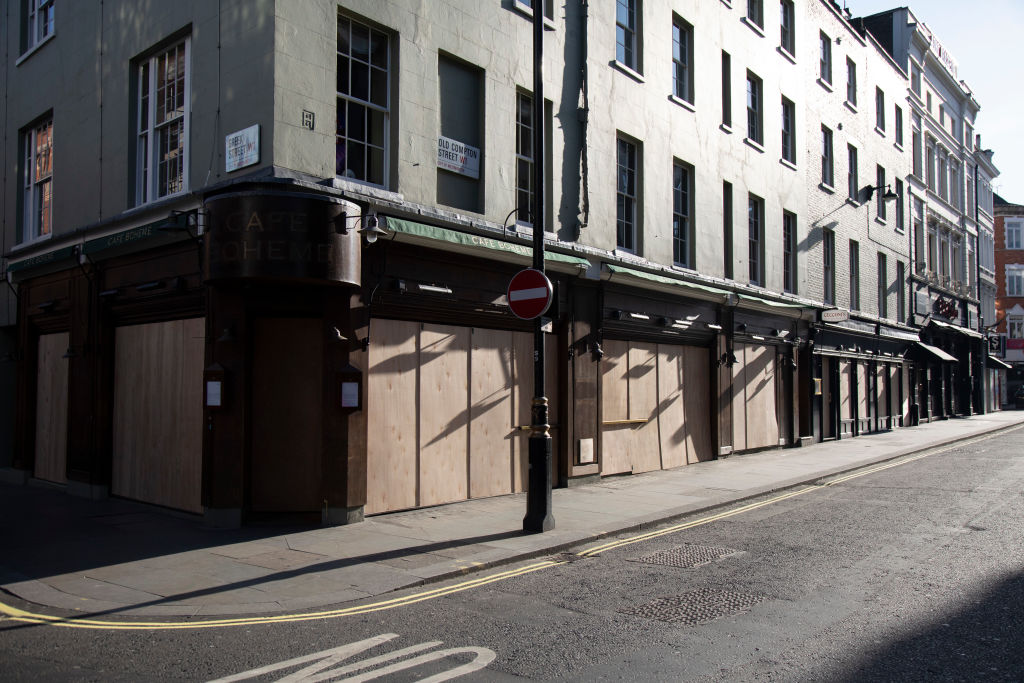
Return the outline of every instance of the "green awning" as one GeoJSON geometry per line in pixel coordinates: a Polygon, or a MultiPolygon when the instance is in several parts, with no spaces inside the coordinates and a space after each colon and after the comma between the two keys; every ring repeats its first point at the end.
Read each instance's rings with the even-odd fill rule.
{"type": "Polygon", "coordinates": [[[140,226],[85,241],[82,246],[82,253],[89,255],[96,255],[100,253],[115,249],[123,251],[147,248],[151,246],[157,246],[171,242],[180,240],[181,236],[162,230],[158,226],[178,225],[184,232],[185,228],[185,217],[181,215],[170,219],[165,218],[140,226]]]}
{"type": "MultiPolygon", "coordinates": [[[[481,250],[513,254],[529,259],[533,256],[533,247],[477,234],[473,234],[392,217],[386,217],[386,228],[394,233],[392,240],[399,235],[406,235],[416,238],[444,242],[461,247],[465,247],[467,251],[481,250]]],[[[588,268],[591,263],[586,259],[545,249],[545,261],[565,263],[588,268]]]]}
{"type": "Polygon", "coordinates": [[[740,306],[745,301],[750,301],[758,303],[756,304],[766,305],[771,307],[791,309],[803,309],[807,307],[805,305],[776,301],[770,300],[755,296],[739,293],[740,306]]]}
{"type": "Polygon", "coordinates": [[[19,260],[10,260],[7,266],[7,272],[15,272],[31,268],[44,266],[50,264],[74,258],[74,245],[61,248],[55,249],[48,252],[19,260]]]}
{"type": "Polygon", "coordinates": [[[695,290],[702,292],[723,296],[726,296],[732,293],[727,290],[664,276],[615,264],[605,263],[604,266],[614,275],[619,274],[652,282],[669,285],[682,289],[695,290]]]}

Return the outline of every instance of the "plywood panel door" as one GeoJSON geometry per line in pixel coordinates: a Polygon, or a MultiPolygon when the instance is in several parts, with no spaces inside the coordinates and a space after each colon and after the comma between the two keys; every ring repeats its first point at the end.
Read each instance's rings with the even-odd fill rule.
{"type": "Polygon", "coordinates": [[[838,360],[840,369],[839,375],[840,417],[841,420],[848,420],[852,419],[852,398],[851,394],[852,386],[852,371],[850,361],[838,360]]]}
{"type": "Polygon", "coordinates": [[[658,424],[662,466],[666,468],[673,468],[687,464],[687,431],[685,407],[684,387],[689,383],[684,373],[684,348],[680,346],[662,345],[658,347],[658,424]]]}
{"type": "Polygon", "coordinates": [[[470,328],[436,325],[424,325],[420,333],[420,388],[419,445],[420,505],[431,505],[466,499],[468,495],[468,459],[467,455],[469,416],[468,366],[470,328]]]}
{"type": "Polygon", "coordinates": [[[416,507],[418,503],[418,447],[417,388],[419,323],[391,320],[373,319],[370,326],[369,369],[367,384],[367,501],[365,511],[370,514],[416,507]]]}
{"type": "Polygon", "coordinates": [[[742,451],[748,448],[747,438],[748,380],[746,367],[747,363],[747,345],[736,344],[733,351],[737,361],[732,368],[732,377],[733,387],[732,402],[733,424],[733,446],[735,451],[742,451]]]}
{"type": "Polygon", "coordinates": [[[601,361],[601,399],[602,419],[601,474],[606,475],[630,472],[632,467],[630,459],[629,449],[632,441],[632,425],[608,424],[629,419],[629,373],[628,342],[607,339],[604,344],[604,355],[601,361]]]}
{"type": "Polygon", "coordinates": [[[61,483],[66,482],[66,462],[68,383],[68,360],[63,357],[69,346],[69,332],[40,335],[38,342],[36,393],[36,418],[34,476],[40,479],[61,483]]]}
{"type": "Polygon", "coordinates": [[[857,363],[857,371],[856,371],[858,390],[858,420],[867,425],[866,421],[871,417],[872,404],[871,400],[874,389],[870,380],[871,376],[867,363],[857,363]]]}
{"type": "Polygon", "coordinates": [[[513,398],[514,373],[513,366],[512,332],[473,328],[470,362],[470,416],[469,495],[474,498],[506,494],[512,492],[516,463],[515,453],[517,442],[514,429],[516,414],[513,398]]]}
{"type": "Polygon", "coordinates": [[[779,433],[775,376],[775,350],[771,347],[746,344],[745,351],[746,362],[745,366],[746,396],[747,449],[779,446],[779,433]]]}
{"type": "Polygon", "coordinates": [[[711,388],[711,379],[710,356],[708,349],[700,347],[685,347],[683,376],[685,389],[684,398],[688,463],[701,462],[713,459],[714,455],[713,448],[711,388]]]}
{"type": "Polygon", "coordinates": [[[253,331],[251,486],[251,506],[253,510],[281,512],[316,511],[321,507],[323,376],[323,332],[321,319],[308,318],[259,318],[254,321],[253,331]]]}
{"type": "Polygon", "coordinates": [[[632,472],[637,473],[661,469],[661,464],[658,429],[657,346],[651,343],[631,342],[628,350],[629,404],[629,420],[647,420],[647,423],[638,423],[632,430],[632,437],[629,449],[632,472]]]}
{"type": "Polygon", "coordinates": [[[202,375],[205,346],[205,323],[203,318],[190,319],[120,327],[115,333],[112,476],[111,492],[117,495],[174,508],[195,512],[201,512],[202,420],[202,375]]]}

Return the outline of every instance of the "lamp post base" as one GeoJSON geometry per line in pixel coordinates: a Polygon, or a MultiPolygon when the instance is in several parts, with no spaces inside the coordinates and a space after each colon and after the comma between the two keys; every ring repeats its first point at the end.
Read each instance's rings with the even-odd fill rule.
{"type": "Polygon", "coordinates": [[[554,529],[555,521],[552,512],[552,483],[551,479],[552,441],[545,429],[541,434],[534,434],[529,437],[529,463],[528,472],[527,511],[523,521],[523,529],[525,533],[540,533],[554,529]]]}

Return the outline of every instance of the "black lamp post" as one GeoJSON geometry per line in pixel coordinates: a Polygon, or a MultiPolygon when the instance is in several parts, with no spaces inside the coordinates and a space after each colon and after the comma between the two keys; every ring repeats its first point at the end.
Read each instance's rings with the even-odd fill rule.
{"type": "MultiPolygon", "coordinates": [[[[553,529],[555,524],[552,512],[552,479],[551,475],[552,445],[548,420],[548,401],[545,394],[545,346],[542,317],[538,316],[534,322],[534,395],[531,406],[531,430],[529,440],[527,508],[522,527],[526,533],[539,533],[553,529]]],[[[545,130],[542,57],[543,53],[543,0],[533,0],[533,69],[534,73],[533,106],[534,131],[533,140],[533,268],[543,273],[545,268],[544,249],[545,188],[544,179],[544,150],[545,130]]]]}

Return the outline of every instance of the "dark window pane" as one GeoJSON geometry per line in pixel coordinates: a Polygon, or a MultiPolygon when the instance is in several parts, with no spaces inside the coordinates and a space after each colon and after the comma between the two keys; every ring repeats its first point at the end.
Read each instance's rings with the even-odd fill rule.
{"type": "Polygon", "coordinates": [[[362,105],[352,102],[348,102],[348,138],[361,141],[366,141],[366,108],[362,105]]]}
{"type": "Polygon", "coordinates": [[[344,94],[349,94],[349,60],[346,56],[339,55],[337,59],[337,92],[344,94]]]}
{"type": "Polygon", "coordinates": [[[365,180],[378,184],[384,184],[384,153],[382,149],[370,148],[368,160],[368,176],[365,180]]]}
{"type": "Polygon", "coordinates": [[[384,148],[385,144],[385,113],[372,109],[368,109],[369,127],[369,133],[368,142],[373,145],[384,148]]]}
{"type": "Polygon", "coordinates": [[[370,101],[375,104],[382,107],[386,107],[388,98],[387,87],[387,72],[373,67],[370,72],[371,81],[370,88],[371,97],[370,101]]]}
{"type": "Polygon", "coordinates": [[[353,60],[351,71],[351,96],[365,101],[369,101],[369,67],[366,65],[353,60]]]}
{"type": "Polygon", "coordinates": [[[369,29],[365,26],[354,24],[352,28],[351,54],[353,58],[369,63],[369,29]]]}
{"type": "Polygon", "coordinates": [[[348,146],[348,156],[345,175],[348,177],[360,180],[366,180],[365,169],[365,148],[362,144],[350,143],[348,146]]]}
{"type": "Polygon", "coordinates": [[[338,52],[348,55],[350,52],[350,33],[351,23],[348,19],[339,18],[337,32],[338,52]]]}
{"type": "Polygon", "coordinates": [[[379,68],[386,69],[388,65],[388,39],[386,35],[377,31],[373,31],[371,35],[371,63],[379,68]]]}

